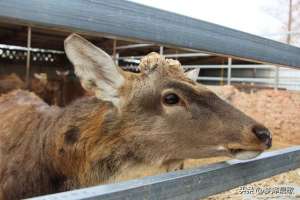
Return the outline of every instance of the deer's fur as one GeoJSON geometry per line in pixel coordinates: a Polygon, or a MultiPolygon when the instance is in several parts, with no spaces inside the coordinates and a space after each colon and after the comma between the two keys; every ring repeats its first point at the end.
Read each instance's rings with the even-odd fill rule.
{"type": "Polygon", "coordinates": [[[0,75],[0,95],[4,93],[6,93],[16,89],[25,89],[26,86],[24,81],[15,73],[11,73],[10,75],[0,75]]]}
{"type": "Polygon", "coordinates": [[[248,153],[246,158],[252,158],[267,148],[253,133],[252,129],[257,123],[222,100],[209,90],[186,77],[180,65],[177,61],[166,59],[158,54],[152,53],[142,59],[140,66],[141,70],[140,74],[125,72],[116,67],[110,56],[84,39],[74,34],[65,39],[65,51],[75,68],[75,73],[79,77],[84,88],[96,94],[96,97],[84,97],[63,108],[49,106],[32,93],[18,90],[0,97],[0,199],[17,199],[62,191],[99,184],[106,183],[119,174],[125,172],[126,168],[144,163],[148,165],[162,165],[180,161],[187,158],[199,158],[223,155],[233,156],[232,149],[241,149],[248,153]],[[175,93],[179,98],[179,102],[173,105],[166,104],[163,99],[166,94],[175,93]]]}

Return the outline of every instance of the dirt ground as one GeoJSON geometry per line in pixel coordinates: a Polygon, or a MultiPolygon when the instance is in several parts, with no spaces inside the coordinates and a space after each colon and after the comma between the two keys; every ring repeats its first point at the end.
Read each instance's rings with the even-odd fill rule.
{"type": "Polygon", "coordinates": [[[287,91],[281,90],[275,91],[272,89],[267,89],[259,90],[255,92],[244,92],[239,90],[232,86],[225,86],[221,87],[209,87],[222,97],[229,101],[233,105],[241,110],[253,118],[262,123],[270,129],[273,135],[273,139],[275,143],[275,147],[295,144],[300,144],[300,92],[287,91]]]}

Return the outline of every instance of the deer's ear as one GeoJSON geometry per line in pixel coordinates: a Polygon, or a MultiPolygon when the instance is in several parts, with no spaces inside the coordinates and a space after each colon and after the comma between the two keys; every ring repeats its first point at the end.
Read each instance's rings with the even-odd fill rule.
{"type": "Polygon", "coordinates": [[[68,70],[64,71],[63,74],[64,76],[68,76],[70,73],[70,71],[68,70]]]}
{"type": "Polygon", "coordinates": [[[41,79],[41,75],[37,73],[34,73],[34,77],[37,79],[41,79]]]}
{"type": "Polygon", "coordinates": [[[62,74],[61,71],[57,70],[55,70],[56,74],[56,75],[60,76],[62,74]]]}
{"type": "Polygon", "coordinates": [[[34,73],[34,77],[37,79],[45,81],[49,80],[48,79],[47,74],[45,73],[34,73]]]}
{"type": "Polygon", "coordinates": [[[113,60],[108,54],[85,39],[80,36],[76,34],[72,34],[64,41],[65,51],[67,56],[71,62],[74,66],[75,70],[75,74],[79,77],[82,85],[85,89],[91,91],[95,93],[96,97],[105,101],[110,101],[116,106],[118,106],[120,98],[118,92],[120,87],[124,84],[125,80],[120,69],[118,69],[113,60]]]}

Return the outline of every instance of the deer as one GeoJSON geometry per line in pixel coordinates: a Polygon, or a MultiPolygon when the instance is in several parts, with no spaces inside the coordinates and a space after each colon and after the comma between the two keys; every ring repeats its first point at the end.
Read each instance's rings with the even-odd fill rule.
{"type": "Polygon", "coordinates": [[[60,95],[59,100],[60,100],[58,105],[63,107],[69,104],[75,100],[76,99],[81,97],[85,95],[93,95],[91,94],[87,94],[81,86],[81,85],[77,79],[71,77],[70,74],[71,74],[70,70],[63,70],[65,71],[56,70],[56,76],[58,77],[60,90],[60,95]]]}
{"type": "Polygon", "coordinates": [[[0,199],[19,199],[59,192],[111,182],[119,174],[125,173],[130,168],[141,164],[161,166],[180,163],[185,159],[195,159],[218,156],[225,156],[241,159],[252,159],[271,147],[272,141],[271,133],[266,127],[230,105],[204,86],[190,79],[185,75],[179,62],[171,59],[167,59],[156,53],[150,53],[142,59],[139,65],[140,73],[127,72],[116,66],[111,56],[82,37],[76,34],[72,34],[64,40],[65,53],[75,68],[75,75],[79,78],[84,89],[96,95],[83,97],[62,108],[48,105],[32,93],[19,90],[0,96],[0,199]]]}
{"type": "Polygon", "coordinates": [[[58,81],[50,80],[49,79],[47,73],[34,73],[34,79],[31,80],[30,90],[40,97],[44,101],[48,104],[51,105],[59,105],[61,104],[60,95],[61,97],[60,85],[58,81]]]}

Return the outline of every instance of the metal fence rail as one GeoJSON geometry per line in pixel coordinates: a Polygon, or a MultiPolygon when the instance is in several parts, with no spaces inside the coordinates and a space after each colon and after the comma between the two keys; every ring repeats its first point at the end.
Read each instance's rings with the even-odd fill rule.
{"type": "Polygon", "coordinates": [[[275,175],[290,170],[295,169],[300,167],[300,147],[293,147],[285,149],[278,150],[271,152],[267,152],[254,159],[247,161],[242,161],[232,160],[210,165],[196,169],[184,170],[165,174],[157,176],[147,177],[140,179],[114,184],[98,186],[50,195],[32,198],[36,200],[42,199],[49,200],[63,200],[68,199],[70,200],[85,199],[118,200],[125,199],[131,200],[150,199],[168,199],[172,200],[191,199],[197,199],[221,192],[275,175]]]}
{"type": "MultiPolygon", "coordinates": [[[[220,69],[231,70],[231,73],[227,73],[227,77],[213,76],[198,76],[197,79],[199,81],[212,81],[216,82],[223,81],[229,85],[233,82],[252,83],[257,83],[262,84],[276,88],[280,86],[284,88],[291,89],[293,86],[295,91],[300,89],[300,76],[299,71],[293,69],[287,68],[281,68],[278,70],[283,70],[290,73],[293,73],[293,76],[285,74],[284,77],[281,73],[280,76],[276,73],[277,67],[274,65],[250,64],[245,65],[181,65],[185,69],[220,69]],[[266,76],[260,77],[253,77],[254,75],[249,76],[233,77],[232,72],[233,69],[238,69],[257,70],[255,69],[264,70],[268,70],[273,71],[272,74],[266,76]]],[[[131,70],[138,70],[138,65],[130,65],[122,67],[131,70]]]]}
{"type": "MultiPolygon", "coordinates": [[[[242,64],[238,65],[230,65],[230,67],[232,69],[275,69],[276,67],[275,65],[271,65],[251,64],[240,65],[242,64]]],[[[208,69],[227,69],[229,66],[229,65],[183,65],[184,68],[191,68],[208,69]]]]}
{"type": "Polygon", "coordinates": [[[277,67],[274,65],[257,65],[250,64],[246,65],[183,65],[184,68],[189,69],[187,68],[202,69],[224,69],[231,73],[227,73],[227,77],[213,76],[199,76],[196,80],[203,81],[222,81],[227,82],[229,86],[232,82],[253,83],[257,83],[275,87],[276,88],[281,87],[293,90],[300,90],[300,72],[297,70],[287,68],[277,67]],[[233,77],[232,74],[232,69],[240,69],[257,70],[255,69],[264,70],[269,70],[269,74],[270,75],[266,74],[262,76],[255,77],[256,75],[247,76],[233,77]]]}

